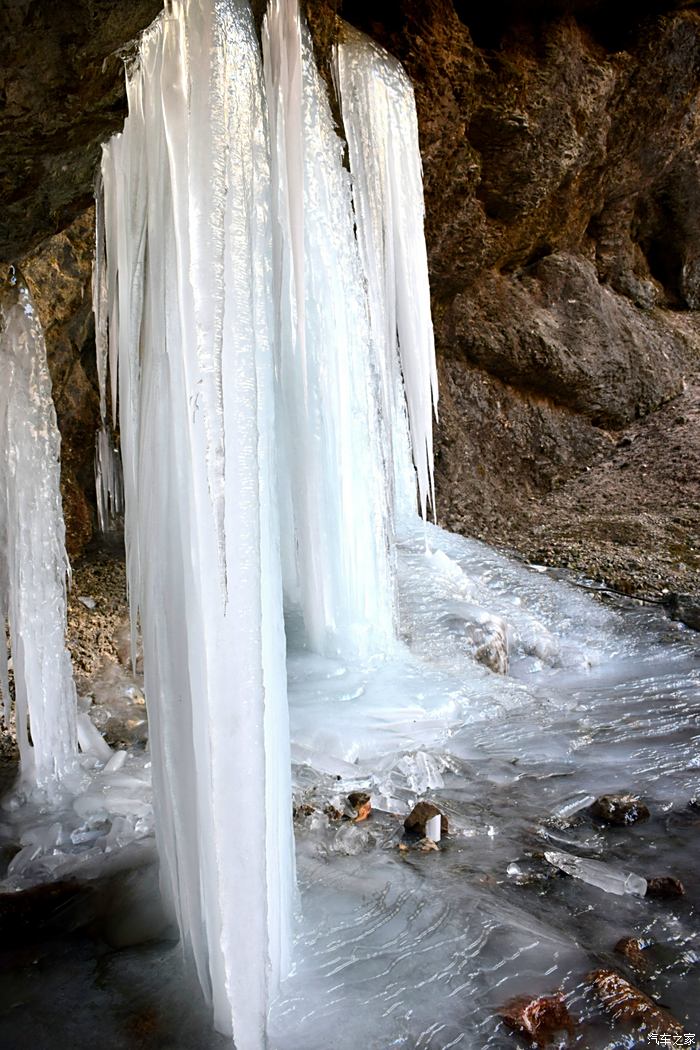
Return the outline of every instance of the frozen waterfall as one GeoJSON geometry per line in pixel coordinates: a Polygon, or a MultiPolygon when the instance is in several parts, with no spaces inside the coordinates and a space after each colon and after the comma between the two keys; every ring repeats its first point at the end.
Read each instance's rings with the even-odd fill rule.
{"type": "Polygon", "coordinates": [[[269,161],[259,47],[247,3],[174,3],[142,38],[139,58],[128,77],[129,116],[123,131],[105,147],[103,160],[110,353],[118,365],[120,424],[125,472],[128,575],[133,614],[141,623],[163,882],[202,985],[213,1004],[216,1027],[234,1035],[239,1050],[263,1046],[268,1001],[288,967],[293,875],[289,755],[274,437],[270,197],[269,161]]]}
{"type": "MultiPolygon", "coordinates": [[[[118,400],[125,497],[125,536],[133,635],[142,630],[163,885],[219,1030],[233,1034],[239,1050],[264,1047],[268,1004],[288,971],[294,874],[283,608],[301,627],[302,646],[331,657],[380,659],[396,647],[396,513],[416,519],[416,472],[424,511],[432,482],[430,427],[436,388],[422,217],[415,111],[409,82],[389,63],[392,94],[363,97],[356,120],[372,119],[368,136],[351,144],[356,200],[327,95],[296,0],[272,0],[262,28],[262,60],[246,0],[175,0],[144,35],[127,79],[129,114],[123,130],[104,147],[98,210],[94,298],[103,429],[107,441],[107,371],[113,408],[118,400]],[[410,158],[408,198],[369,174],[387,164],[396,182],[402,157],[381,129],[387,108],[415,155],[410,158]],[[410,460],[409,422],[416,466],[410,460]]],[[[387,59],[359,43],[352,61],[355,79],[387,59]]],[[[99,469],[106,508],[112,498],[104,455],[99,469]]]]}
{"type": "MultiPolygon", "coordinates": [[[[28,792],[35,788],[50,798],[56,796],[66,778],[77,769],[76,696],[69,655],[65,647],[67,558],[64,543],[65,532],[61,499],[59,458],[60,444],[42,329],[28,289],[13,268],[11,278],[0,292],[0,623],[4,641],[6,623],[9,629],[14,684],[16,729],[20,752],[22,785],[28,792]]],[[[7,653],[0,655],[0,690],[3,694],[5,723],[10,724],[10,697],[7,653]]]]}

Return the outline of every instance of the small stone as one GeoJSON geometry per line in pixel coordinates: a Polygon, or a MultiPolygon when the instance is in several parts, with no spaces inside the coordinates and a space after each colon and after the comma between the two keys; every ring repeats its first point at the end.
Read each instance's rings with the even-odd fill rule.
{"type": "Polygon", "coordinates": [[[334,821],[338,821],[342,819],[343,815],[335,806],[329,803],[324,807],[323,812],[329,819],[334,821]]]}
{"type": "Polygon", "coordinates": [[[425,801],[420,801],[413,809],[404,822],[404,827],[407,833],[419,835],[421,838],[425,838],[427,822],[432,818],[439,815],[441,818],[441,835],[448,835],[448,822],[446,816],[432,803],[425,801]]]}
{"type": "Polygon", "coordinates": [[[407,852],[409,851],[409,847],[404,842],[400,842],[399,841],[398,846],[399,851],[403,852],[407,852]]]}
{"type": "Polygon", "coordinates": [[[614,1020],[627,1022],[643,1030],[647,1039],[653,1034],[658,1035],[664,1034],[676,1036],[684,1034],[682,1027],[669,1012],[658,1005],[614,970],[602,969],[589,974],[588,979],[602,1004],[614,1020]]]}
{"type": "Polygon", "coordinates": [[[564,1030],[573,1035],[575,1025],[560,993],[553,995],[533,998],[526,996],[519,996],[506,1003],[499,1012],[502,1019],[507,1026],[535,1042],[538,1047],[546,1047],[552,1043],[556,1035],[564,1030]]]}
{"type": "Polygon", "coordinates": [[[648,807],[635,796],[628,794],[622,795],[603,795],[594,802],[590,809],[592,815],[606,823],[617,826],[628,826],[634,823],[649,819],[650,815],[648,807]]]}
{"type": "Polygon", "coordinates": [[[435,851],[439,851],[439,846],[432,839],[425,837],[418,842],[418,848],[423,852],[435,851]]]}
{"type": "Polygon", "coordinates": [[[649,943],[638,938],[630,937],[619,939],[615,947],[614,951],[624,956],[634,969],[645,969],[647,960],[643,952],[649,943]]]}
{"type": "Polygon", "coordinates": [[[648,879],[646,896],[659,899],[676,899],[685,895],[685,889],[681,881],[674,877],[668,876],[661,876],[648,879]]]}
{"type": "Polygon", "coordinates": [[[352,792],[347,797],[346,815],[357,823],[363,821],[369,817],[372,811],[371,802],[371,796],[365,792],[352,792]]]}

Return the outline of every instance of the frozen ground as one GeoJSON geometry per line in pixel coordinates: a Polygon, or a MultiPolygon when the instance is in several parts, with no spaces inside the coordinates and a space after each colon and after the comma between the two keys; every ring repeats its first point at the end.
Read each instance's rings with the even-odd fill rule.
{"type": "MultiPolygon", "coordinates": [[[[428,1050],[504,1048],[518,1043],[498,1022],[498,1007],[515,994],[565,991],[571,1014],[581,1022],[568,1045],[595,1050],[652,1045],[621,1027],[613,1030],[587,989],[584,975],[598,966],[613,966],[670,1009],[688,1032],[700,1037],[698,911],[700,813],[688,804],[700,791],[700,646],[698,636],[650,611],[604,607],[585,592],[499,557],[486,547],[428,528],[429,554],[420,531],[405,538],[399,553],[402,640],[391,657],[374,665],[350,665],[294,649],[294,617],[288,623],[295,799],[308,807],[297,823],[297,860],[301,907],[294,971],[272,1013],[272,1050],[428,1050]],[[542,855],[556,849],[646,877],[671,874],[684,881],[687,893],[679,902],[611,895],[578,880],[557,877],[542,855]],[[437,852],[399,851],[403,817],[417,798],[435,800],[450,817],[450,833],[437,852]],[[639,792],[651,810],[651,820],[622,830],[595,825],[576,803],[612,790],[639,792]],[[364,825],[333,821],[322,810],[357,787],[372,791],[375,812],[364,825]],[[510,646],[509,674],[496,674],[472,658],[479,643],[506,636],[510,646]],[[623,935],[651,939],[646,973],[635,975],[612,949],[623,935]]],[[[208,1029],[196,995],[181,977],[178,949],[162,939],[168,922],[157,905],[148,813],[128,813],[128,797],[148,806],[147,755],[135,746],[124,761],[124,780],[112,783],[96,762],[76,805],[45,816],[6,809],[0,817],[6,857],[28,830],[43,849],[12,862],[5,889],[85,870],[91,892],[28,920],[21,937],[3,937],[0,1046],[37,1048],[90,1045],[98,1033],[101,1047],[209,1048],[225,1044],[208,1029]],[[63,843],[68,827],[74,838],[99,832],[91,841],[63,843]],[[103,796],[113,794],[120,805],[100,811],[103,796]]],[[[92,712],[104,721],[104,703],[138,704],[133,682],[113,678],[92,712]]]]}

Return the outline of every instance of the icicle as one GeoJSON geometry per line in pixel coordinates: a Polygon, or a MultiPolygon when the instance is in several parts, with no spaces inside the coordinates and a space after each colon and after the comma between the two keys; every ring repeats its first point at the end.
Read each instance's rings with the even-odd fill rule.
{"type": "Polygon", "coordinates": [[[279,445],[283,455],[282,534],[294,537],[293,555],[285,558],[286,595],[300,603],[310,647],[322,652],[377,653],[391,644],[394,629],[386,466],[382,455],[377,376],[374,367],[368,315],[353,219],[348,175],[342,164],[343,146],[335,132],[326,90],[315,65],[308,30],[301,24],[297,0],[272,0],[263,27],[263,50],[272,147],[273,199],[273,255],[278,351],[279,445]]]}
{"type": "MultiPolygon", "coordinates": [[[[434,508],[433,475],[432,411],[438,396],[425,236],[421,161],[413,87],[399,62],[364,35],[347,26],[336,50],[334,71],[349,149],[358,239],[367,278],[373,338],[379,350],[384,419],[392,421],[386,438],[399,471],[405,471],[405,431],[403,399],[395,361],[398,345],[422,515],[426,516],[428,500],[434,508]]],[[[399,473],[397,500],[404,503],[405,484],[399,473]]]]}
{"type": "Polygon", "coordinates": [[[143,37],[140,56],[128,79],[129,116],[122,135],[112,139],[103,152],[110,353],[117,362],[126,505],[125,526],[132,615],[141,618],[163,885],[173,903],[185,947],[212,1002],[216,1027],[234,1035],[238,1050],[262,1050],[269,1000],[288,967],[293,865],[289,744],[274,443],[269,145],[266,132],[259,52],[250,9],[242,0],[176,2],[143,37]]]}
{"type": "Polygon", "coordinates": [[[123,475],[120,455],[107,420],[107,387],[109,346],[108,325],[108,296],[106,256],[103,181],[101,171],[98,175],[95,198],[96,202],[96,247],[93,265],[92,286],[93,310],[95,321],[96,362],[98,378],[101,423],[96,435],[95,454],[95,481],[98,525],[100,532],[105,533],[114,530],[123,512],[123,475]]]}
{"type": "MultiPolygon", "coordinates": [[[[35,786],[48,795],[55,795],[66,777],[77,768],[76,697],[69,654],[65,648],[67,559],[64,543],[65,533],[60,492],[60,445],[43,334],[29,291],[15,271],[9,283],[0,293],[0,623],[4,640],[6,620],[9,624],[14,682],[17,737],[20,749],[22,776],[28,789],[35,786]]],[[[0,679],[7,721],[9,694],[5,641],[0,656],[0,679]]]]}

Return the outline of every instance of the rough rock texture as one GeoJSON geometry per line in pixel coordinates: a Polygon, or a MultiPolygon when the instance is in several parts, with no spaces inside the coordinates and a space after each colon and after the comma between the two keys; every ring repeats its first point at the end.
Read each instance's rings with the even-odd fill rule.
{"type": "Polygon", "coordinates": [[[0,5],[0,200],[0,258],[14,263],[41,240],[63,229],[91,203],[94,175],[102,140],[120,128],[126,110],[121,49],[148,25],[162,7],[161,0],[76,0],[70,3],[38,3],[33,0],[1,0],[0,5]]]}
{"type": "MultiPolygon", "coordinates": [[[[441,386],[441,414],[437,437],[438,517],[444,523],[547,562],[570,566],[631,592],[698,592],[700,585],[696,524],[700,507],[700,459],[694,379],[700,368],[700,12],[689,0],[493,0],[488,6],[464,0],[305,0],[323,68],[338,30],[337,13],[372,35],[403,61],[416,87],[426,191],[426,219],[441,386]]],[[[0,182],[4,206],[0,220],[0,259],[18,261],[51,234],[59,236],[34,254],[26,270],[49,328],[48,341],[66,457],[65,492],[72,551],[79,550],[89,534],[92,448],[96,399],[90,363],[87,214],[99,142],[119,126],[125,110],[121,50],[157,13],[160,0],[76,0],[71,6],[0,0],[0,182]]],[[[265,3],[255,0],[258,20],[265,3]]]]}
{"type": "Polygon", "coordinates": [[[612,464],[621,430],[680,394],[699,366],[700,152],[700,13],[690,4],[535,3],[395,2],[385,16],[369,5],[345,0],[342,13],[379,38],[404,62],[416,85],[425,175],[428,238],[441,383],[441,417],[437,437],[438,513],[442,522],[556,564],[566,564],[634,591],[660,591],[668,581],[698,590],[696,537],[699,442],[696,421],[668,476],[668,436],[645,431],[650,455],[624,478],[612,464]],[[577,533],[577,499],[586,495],[596,504],[587,527],[577,533]],[[654,490],[647,523],[631,528],[645,514],[649,484],[654,490]]]}

